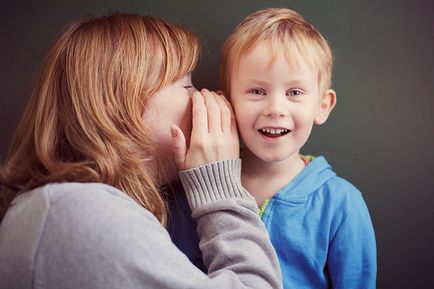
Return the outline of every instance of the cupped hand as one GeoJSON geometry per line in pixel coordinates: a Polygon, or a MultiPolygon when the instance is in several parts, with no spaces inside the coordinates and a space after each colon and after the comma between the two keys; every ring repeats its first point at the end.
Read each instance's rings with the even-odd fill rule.
{"type": "Polygon", "coordinates": [[[206,89],[194,93],[192,97],[192,129],[190,141],[190,146],[187,148],[185,137],[181,129],[175,125],[171,126],[172,142],[172,148],[177,166],[182,170],[221,160],[239,158],[239,142],[236,125],[235,116],[229,103],[223,95],[212,92],[206,89]]]}

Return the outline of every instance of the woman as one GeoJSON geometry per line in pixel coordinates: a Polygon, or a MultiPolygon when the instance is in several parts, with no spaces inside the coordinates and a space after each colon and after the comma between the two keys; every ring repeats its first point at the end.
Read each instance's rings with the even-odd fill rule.
{"type": "Polygon", "coordinates": [[[264,228],[258,217],[254,200],[240,185],[237,135],[231,112],[223,97],[206,90],[196,92],[189,78],[199,55],[199,41],[194,34],[179,26],[154,17],[117,13],[107,16],[90,16],[81,18],[71,24],[54,43],[43,65],[38,82],[14,137],[8,157],[0,172],[5,212],[0,228],[0,288],[281,288],[280,269],[264,228]],[[176,179],[175,160],[182,172],[180,176],[197,224],[208,276],[201,272],[173,245],[165,228],[167,213],[164,196],[158,190],[163,184],[176,179]]]}

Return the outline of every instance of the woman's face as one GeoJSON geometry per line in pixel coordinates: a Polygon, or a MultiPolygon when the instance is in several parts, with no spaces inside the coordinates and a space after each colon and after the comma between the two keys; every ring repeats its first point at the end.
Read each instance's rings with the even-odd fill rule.
{"type": "Polygon", "coordinates": [[[144,119],[148,124],[153,134],[156,144],[156,153],[159,163],[163,166],[164,172],[168,178],[168,182],[177,179],[177,169],[174,160],[173,154],[170,147],[171,139],[170,126],[174,124],[180,127],[184,133],[188,146],[191,130],[191,97],[196,90],[191,81],[191,74],[188,74],[177,81],[165,87],[157,92],[150,100],[144,116],[144,119]]]}

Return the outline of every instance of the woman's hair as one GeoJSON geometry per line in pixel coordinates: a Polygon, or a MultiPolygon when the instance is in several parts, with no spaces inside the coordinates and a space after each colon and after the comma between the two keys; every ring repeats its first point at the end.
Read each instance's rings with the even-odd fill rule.
{"type": "Polygon", "coordinates": [[[308,21],[295,11],[284,8],[267,8],[269,9],[260,10],[249,15],[239,24],[225,42],[222,50],[220,70],[220,76],[221,86],[226,96],[230,96],[230,84],[232,71],[238,68],[241,58],[248,53],[260,42],[267,41],[270,45],[270,52],[273,56],[278,52],[282,52],[290,63],[298,62],[295,55],[301,55],[307,63],[318,71],[318,80],[320,92],[324,93],[331,85],[331,81],[333,62],[333,57],[332,52],[326,40],[316,28],[308,21]]]}
{"type": "Polygon", "coordinates": [[[36,85],[13,138],[5,163],[0,169],[0,181],[4,210],[3,215],[13,198],[18,194],[52,182],[97,182],[109,184],[123,191],[156,216],[162,224],[166,225],[167,213],[165,201],[158,191],[161,180],[161,169],[156,173],[150,163],[156,161],[155,148],[151,130],[143,120],[148,100],[160,89],[177,80],[194,69],[200,52],[200,42],[195,34],[178,25],[167,22],[157,17],[120,13],[105,16],[91,15],[76,20],[59,36],[50,49],[42,66],[36,85]]]}

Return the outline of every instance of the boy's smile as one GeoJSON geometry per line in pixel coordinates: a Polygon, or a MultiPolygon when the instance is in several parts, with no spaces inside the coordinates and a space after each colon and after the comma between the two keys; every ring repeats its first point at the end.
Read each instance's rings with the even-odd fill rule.
{"type": "Polygon", "coordinates": [[[288,58],[283,52],[278,50],[273,54],[268,41],[264,41],[259,43],[240,59],[239,65],[232,71],[231,84],[231,100],[236,116],[241,137],[252,155],[265,162],[284,162],[298,157],[299,150],[306,142],[311,132],[312,127],[315,122],[319,124],[323,122],[321,118],[323,112],[322,95],[320,95],[317,69],[308,65],[302,55],[294,49],[288,58]]]}
{"type": "Polygon", "coordinates": [[[262,128],[258,130],[259,132],[260,133],[266,137],[276,138],[279,137],[283,136],[289,133],[290,131],[289,129],[281,128],[273,128],[265,127],[267,128],[262,128]]]}

